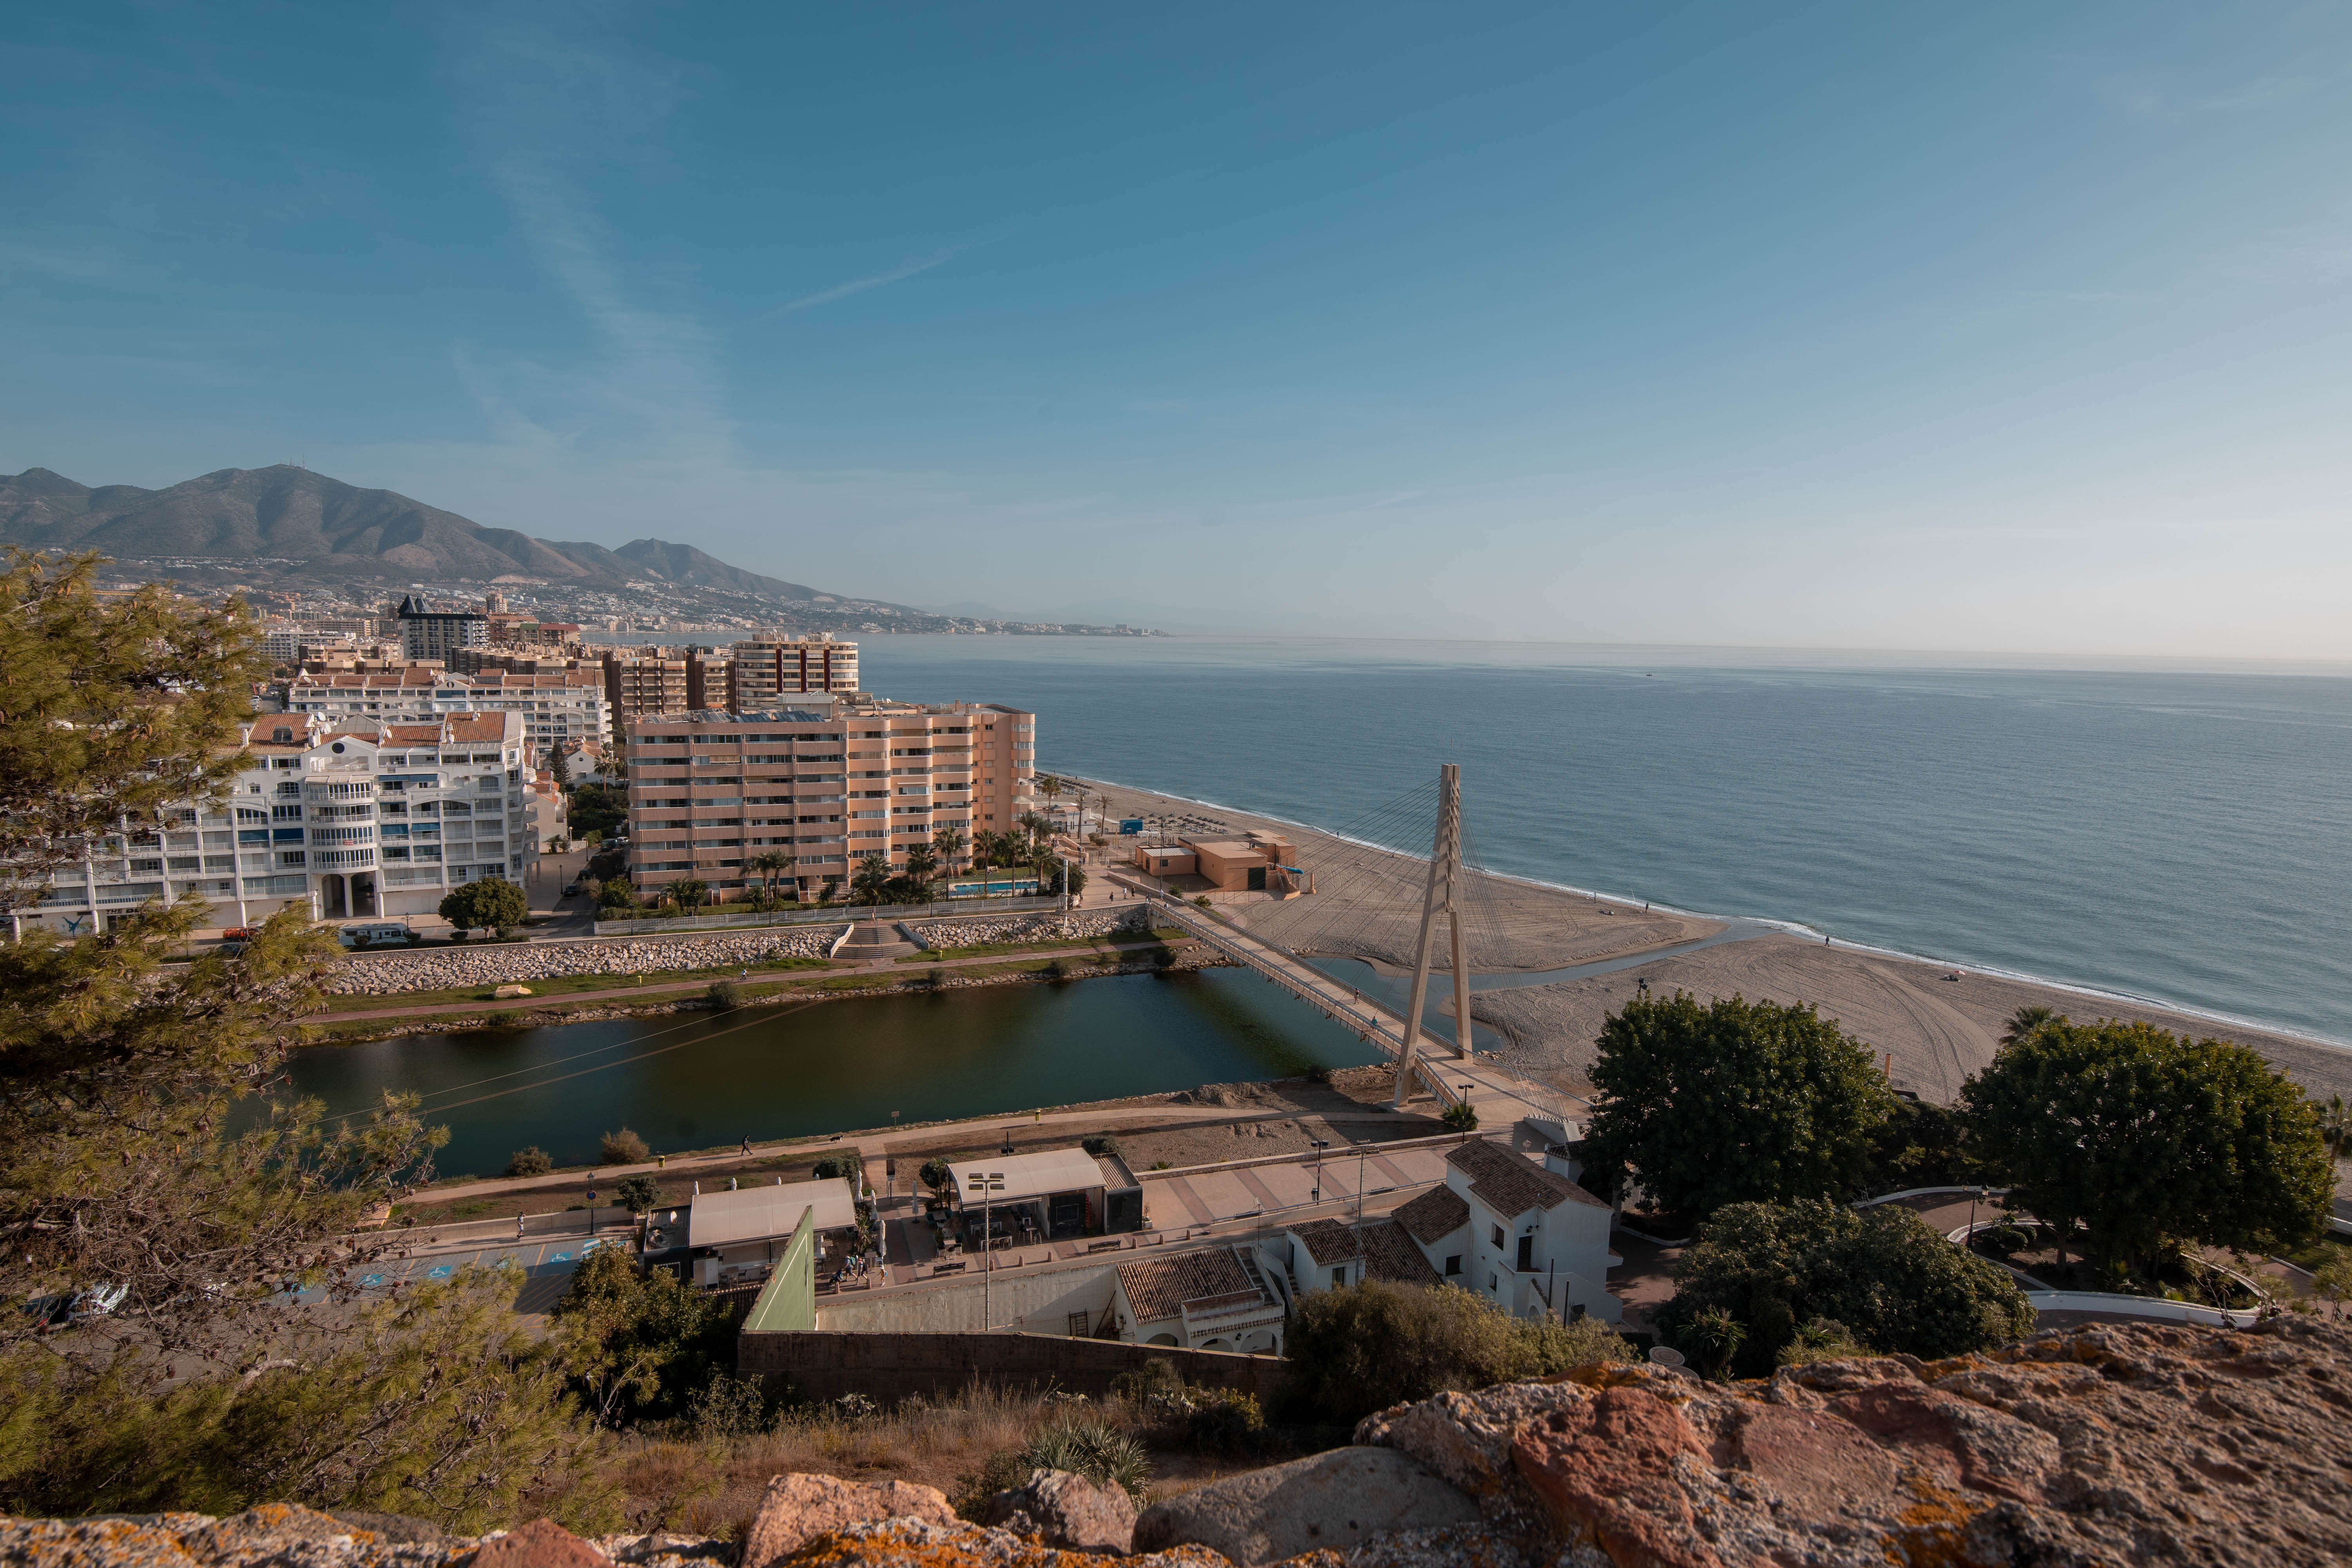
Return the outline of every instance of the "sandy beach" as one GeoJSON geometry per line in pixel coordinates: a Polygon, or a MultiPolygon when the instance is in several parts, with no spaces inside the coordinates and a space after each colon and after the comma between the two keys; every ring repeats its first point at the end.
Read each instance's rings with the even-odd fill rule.
{"type": "Polygon", "coordinates": [[[1634,994],[1637,978],[1646,978],[1654,994],[1686,989],[1703,1000],[1738,993],[1752,999],[1811,1003],[1893,1061],[1894,1082],[1931,1100],[1949,1103],[1966,1078],[1990,1062],[2005,1020],[2021,1005],[2046,1005],[2080,1022],[2106,1017],[2143,1020],[2168,1030],[2230,1040],[2252,1047],[2318,1099],[2352,1091],[2352,1051],[2269,1031],[2227,1025],[2178,1012],[1921,962],[1832,947],[1782,932],[1711,947],[1604,974],[1521,989],[1477,993],[1473,1016],[1510,1036],[1513,1066],[1576,1092],[1584,1090],[1602,1019],[1634,994]]]}
{"type": "MultiPolygon", "coordinates": [[[[1426,884],[1428,862],[1339,840],[1315,829],[1088,779],[1085,787],[1108,798],[1112,816],[1190,817],[1180,832],[1198,836],[1260,830],[1286,835],[1296,847],[1299,865],[1315,878],[1316,896],[1285,900],[1243,900],[1223,906],[1235,923],[1295,952],[1363,959],[1388,972],[1409,967],[1412,961],[1426,884]]],[[[1469,965],[1477,973],[1528,973],[1558,969],[1677,945],[1721,931],[1722,921],[1660,911],[1508,879],[1478,875],[1464,923],[1469,965]]],[[[1449,935],[1441,921],[1438,935],[1439,963],[1444,963],[1449,935]]]]}

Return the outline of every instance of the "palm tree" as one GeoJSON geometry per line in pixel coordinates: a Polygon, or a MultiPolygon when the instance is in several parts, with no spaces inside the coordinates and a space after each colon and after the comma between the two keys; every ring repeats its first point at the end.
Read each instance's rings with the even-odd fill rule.
{"type": "Polygon", "coordinates": [[[1041,775],[1038,781],[1039,791],[1046,797],[1049,808],[1056,802],[1064,788],[1062,782],[1057,777],[1051,775],[1041,775]]]}
{"type": "Polygon", "coordinates": [[[869,904],[869,919],[874,918],[872,912],[887,897],[887,884],[892,874],[888,854],[881,851],[872,851],[861,857],[851,888],[852,899],[869,904]]]}
{"type": "Polygon", "coordinates": [[[2352,1108],[2347,1108],[2341,1095],[2336,1093],[2319,1111],[2319,1131],[2323,1141],[2338,1162],[2352,1157],[2352,1108]]]}
{"type": "Polygon", "coordinates": [[[905,873],[910,885],[909,889],[915,902],[929,902],[932,892],[931,883],[939,868],[939,858],[935,850],[928,844],[918,842],[907,849],[905,873]]]}
{"type": "Polygon", "coordinates": [[[932,837],[932,848],[951,877],[965,848],[965,838],[961,830],[952,826],[943,826],[936,829],[932,837]]]}
{"type": "Polygon", "coordinates": [[[773,881],[791,869],[794,863],[793,858],[780,851],[772,849],[752,857],[748,863],[749,868],[760,873],[762,894],[771,890],[773,881]]]}
{"type": "Polygon", "coordinates": [[[2046,1006],[2027,1005],[2019,1007],[2008,1020],[2000,1043],[2004,1046],[2015,1045],[2032,1038],[2050,1025],[2066,1022],[2063,1017],[2046,1006]]]}

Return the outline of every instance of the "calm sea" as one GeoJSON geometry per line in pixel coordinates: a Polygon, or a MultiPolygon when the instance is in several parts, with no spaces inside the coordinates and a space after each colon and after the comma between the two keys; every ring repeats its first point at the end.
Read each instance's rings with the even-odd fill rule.
{"type": "Polygon", "coordinates": [[[1704,912],[1786,921],[1844,940],[2133,995],[2352,1042],[2352,679],[2342,675],[1922,668],[1545,646],[1186,637],[1143,639],[873,637],[862,645],[867,685],[894,698],[1004,700],[1039,710],[1042,765],[1326,826],[1343,826],[1459,762],[1470,828],[1485,862],[1496,869],[1704,912]]]}

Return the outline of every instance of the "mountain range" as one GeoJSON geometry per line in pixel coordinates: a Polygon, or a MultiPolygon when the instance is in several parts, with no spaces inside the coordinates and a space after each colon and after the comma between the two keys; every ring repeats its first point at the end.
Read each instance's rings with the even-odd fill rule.
{"type": "Polygon", "coordinates": [[[0,479],[0,542],[37,550],[95,550],[123,562],[189,561],[233,564],[250,575],[297,574],[323,582],[497,582],[502,579],[614,589],[648,579],[687,586],[730,589],[793,603],[844,597],[737,568],[690,546],[646,537],[614,549],[589,542],[544,541],[512,530],[491,528],[386,489],[362,489],[300,468],[283,465],[261,469],[223,469],[158,490],[123,485],[90,488],[39,467],[0,479]]]}

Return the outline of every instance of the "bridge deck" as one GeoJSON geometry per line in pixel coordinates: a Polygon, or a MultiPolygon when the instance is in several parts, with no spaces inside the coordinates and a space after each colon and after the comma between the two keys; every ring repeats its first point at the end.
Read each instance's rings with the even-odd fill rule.
{"type": "MultiPolygon", "coordinates": [[[[1186,931],[1266,977],[1397,1059],[1407,1037],[1405,1021],[1396,1010],[1195,906],[1121,879],[1122,883],[1151,896],[1155,906],[1186,931]]],[[[1423,1030],[1416,1054],[1416,1074],[1443,1104],[1463,1100],[1465,1083],[1473,1108],[1513,1121],[1529,1115],[1567,1121],[1574,1098],[1530,1080],[1423,1030]]]]}

